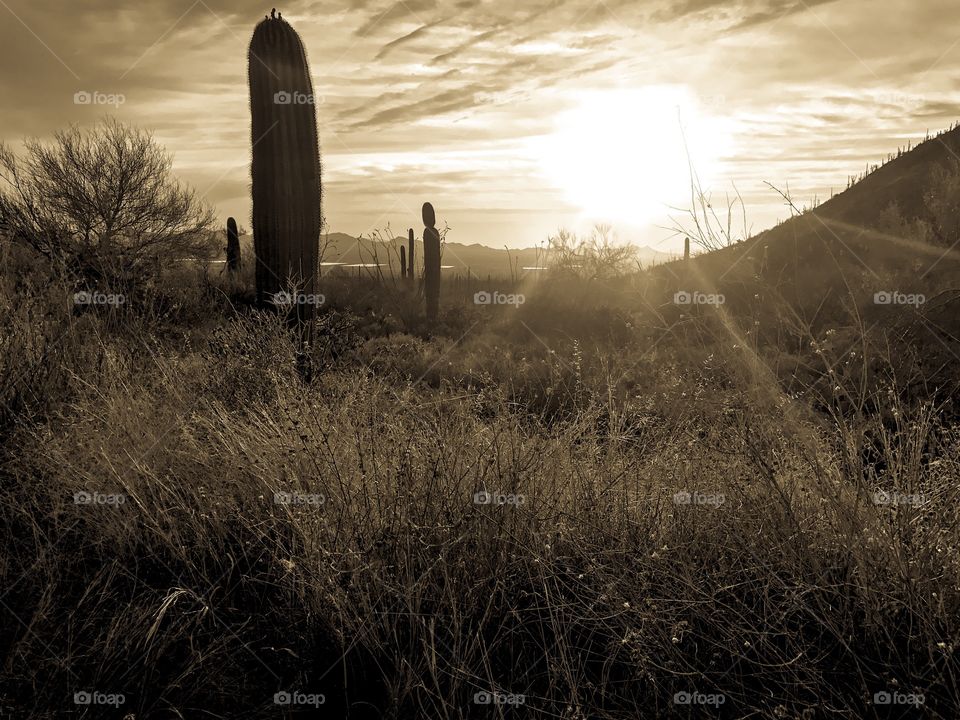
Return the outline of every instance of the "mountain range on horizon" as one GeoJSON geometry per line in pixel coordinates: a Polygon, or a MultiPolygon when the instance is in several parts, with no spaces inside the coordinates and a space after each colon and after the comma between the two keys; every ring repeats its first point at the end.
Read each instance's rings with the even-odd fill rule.
{"type": "MultiPolygon", "coordinates": [[[[443,270],[452,274],[468,274],[478,277],[499,277],[549,266],[551,251],[547,248],[498,249],[478,243],[466,244],[449,241],[443,244],[442,257],[443,270]]],[[[345,233],[336,232],[324,235],[321,240],[321,262],[323,267],[352,267],[379,263],[381,267],[392,268],[399,275],[399,247],[407,247],[408,239],[404,237],[385,239],[366,237],[357,238],[345,233]]],[[[676,259],[676,255],[644,246],[637,248],[636,259],[645,267],[664,263],[676,259]]],[[[415,243],[416,264],[422,266],[422,240],[417,232],[415,243]]],[[[248,235],[244,240],[252,243],[252,238],[248,235]]]]}
{"type": "MultiPolygon", "coordinates": [[[[883,211],[894,205],[905,220],[912,221],[924,217],[923,197],[932,167],[945,167],[952,159],[960,163],[960,124],[931,136],[912,148],[904,148],[851,183],[847,188],[816,207],[752,234],[747,240],[713,252],[697,252],[695,238],[692,243],[693,254],[708,265],[715,260],[725,265],[732,253],[736,258],[759,246],[769,246],[773,255],[779,255],[788,236],[796,241],[798,234],[807,236],[808,245],[826,228],[819,220],[814,228],[808,225],[810,218],[831,219],[858,228],[857,234],[878,229],[883,211]]],[[[549,266],[551,251],[549,247],[499,248],[479,243],[468,244],[448,241],[443,245],[442,269],[453,274],[464,273],[479,276],[500,276],[549,266]]],[[[399,270],[399,248],[408,244],[407,238],[355,237],[347,233],[333,232],[321,237],[322,262],[325,267],[369,265],[376,263],[399,270]]],[[[661,251],[646,245],[636,245],[636,259],[643,268],[668,265],[683,258],[681,254],[661,251]]],[[[419,232],[415,231],[418,266],[422,263],[422,244],[419,232]]],[[[838,231],[835,225],[827,234],[832,240],[838,231]]]]}
{"type": "MultiPolygon", "coordinates": [[[[932,170],[937,167],[946,168],[952,160],[960,164],[960,125],[955,125],[908,149],[903,149],[821,204],[754,234],[745,241],[711,252],[693,252],[704,269],[718,263],[708,275],[720,275],[722,269],[765,246],[769,248],[771,265],[782,267],[800,261],[797,251],[808,260],[813,259],[824,240],[841,243],[840,255],[851,256],[855,247],[863,248],[862,241],[882,228],[884,211],[894,206],[905,221],[913,222],[925,216],[924,195],[932,170]]],[[[550,247],[498,248],[478,243],[468,244],[448,241],[443,244],[442,266],[445,273],[497,277],[549,267],[551,252],[550,247]]],[[[382,238],[375,235],[358,238],[344,232],[332,232],[321,237],[321,263],[326,268],[378,264],[399,274],[399,249],[408,245],[407,237],[382,238]]],[[[636,259],[642,267],[667,266],[682,259],[682,255],[637,245],[636,259]]],[[[881,257],[895,263],[902,249],[891,248],[888,237],[884,242],[874,242],[870,251],[882,263],[881,257]]],[[[422,267],[422,243],[419,232],[415,232],[417,265],[422,267]]],[[[243,241],[252,245],[252,236],[248,234],[243,241]]]]}

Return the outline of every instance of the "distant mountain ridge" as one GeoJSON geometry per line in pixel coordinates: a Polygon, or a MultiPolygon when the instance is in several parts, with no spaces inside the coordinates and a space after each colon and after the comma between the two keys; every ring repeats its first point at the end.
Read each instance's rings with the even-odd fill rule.
{"type": "MultiPolygon", "coordinates": [[[[526,269],[549,267],[551,252],[545,248],[499,249],[476,243],[470,245],[454,242],[446,242],[443,249],[442,262],[447,272],[465,274],[470,273],[478,277],[510,275],[511,270],[522,272],[526,269]]],[[[399,248],[407,244],[407,238],[399,237],[389,240],[382,240],[367,238],[358,239],[343,233],[331,233],[321,239],[325,247],[321,261],[328,267],[334,263],[347,266],[379,262],[383,266],[391,266],[398,271],[399,267],[399,248]]],[[[645,266],[667,262],[677,256],[647,247],[639,247],[637,258],[645,266]]],[[[422,263],[422,243],[418,234],[415,243],[416,262],[419,268],[422,263]]]]}

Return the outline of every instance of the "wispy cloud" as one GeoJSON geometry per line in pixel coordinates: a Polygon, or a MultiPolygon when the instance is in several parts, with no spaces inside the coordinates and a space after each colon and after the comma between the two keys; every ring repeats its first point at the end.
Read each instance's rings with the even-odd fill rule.
{"type": "MultiPolygon", "coordinates": [[[[886,0],[882,12],[869,0],[568,0],[294,0],[282,11],[304,38],[314,75],[325,164],[326,215],[333,226],[356,227],[366,212],[423,202],[415,193],[457,191],[433,200],[456,216],[457,208],[480,207],[526,218],[507,242],[532,243],[578,210],[538,168],[529,143],[552,132],[558,119],[586,90],[636,88],[666,84],[683,86],[733,131],[735,141],[724,159],[721,184],[734,179],[749,201],[752,223],[762,227],[784,212],[778,198],[768,196],[764,179],[823,194],[910,137],[947,125],[960,114],[960,46],[956,41],[954,0],[886,0]],[[556,207],[537,221],[526,209],[556,207]]],[[[210,195],[225,215],[248,215],[249,116],[246,83],[247,44],[253,27],[269,8],[249,1],[206,0],[196,3],[168,0],[119,7],[111,0],[65,4],[51,0],[5,0],[10,10],[0,9],[0,92],[4,93],[4,140],[48,135],[69,122],[89,123],[108,113],[152,129],[175,155],[175,166],[185,179],[202,188],[223,176],[210,195]],[[79,91],[123,94],[125,103],[117,107],[74,104],[79,91]]],[[[461,216],[458,227],[476,226],[461,216]]]]}
{"type": "Polygon", "coordinates": [[[431,28],[440,24],[444,21],[442,20],[423,25],[410,32],[383,45],[375,57],[378,60],[382,59],[393,50],[406,44],[408,44],[422,35],[431,28]]]}

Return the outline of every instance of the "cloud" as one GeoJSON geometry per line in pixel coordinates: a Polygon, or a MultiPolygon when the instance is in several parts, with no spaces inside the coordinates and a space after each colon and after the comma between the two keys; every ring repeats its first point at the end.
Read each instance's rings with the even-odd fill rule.
{"type": "Polygon", "coordinates": [[[430,60],[430,64],[435,65],[443,64],[486,41],[496,37],[502,30],[504,26],[499,26],[476,35],[465,42],[445,52],[435,56],[430,60]]]}
{"type": "MultiPolygon", "coordinates": [[[[749,196],[762,204],[762,177],[803,187],[839,181],[903,142],[905,136],[946,125],[960,114],[960,50],[949,18],[957,14],[952,0],[886,0],[882,14],[869,0],[569,0],[291,0],[283,14],[301,34],[309,54],[316,92],[325,99],[317,108],[324,154],[331,181],[325,211],[332,223],[359,224],[368,208],[388,205],[381,180],[395,193],[407,187],[438,192],[452,178],[471,184],[464,203],[497,195],[515,211],[557,203],[558,191],[484,167],[480,159],[491,147],[506,148],[503,163],[533,169],[522,156],[525,139],[551,132],[555,116],[576,103],[580,90],[667,84],[683,85],[699,96],[726,96],[727,101],[708,110],[729,122],[742,142],[730,155],[728,173],[749,196]],[[423,166],[378,164],[382,154],[404,152],[426,157],[423,166]],[[353,176],[339,169],[349,166],[369,174],[353,176]]],[[[224,208],[224,213],[244,218],[248,209],[249,120],[246,51],[253,28],[269,8],[249,0],[162,0],[118,6],[115,0],[8,0],[0,9],[0,90],[4,98],[4,141],[28,135],[47,136],[68,123],[88,124],[107,114],[151,128],[176,157],[176,170],[224,208]],[[127,101],[118,107],[74,105],[74,93],[82,91],[123,94],[127,101]]],[[[761,225],[781,207],[757,205],[750,218],[761,225]]]]}
{"type": "Polygon", "coordinates": [[[437,5],[436,0],[398,0],[381,11],[372,13],[368,18],[353,34],[358,37],[364,37],[376,29],[388,28],[400,21],[415,21],[421,24],[427,24],[423,16],[431,11],[436,9],[437,5]]]}
{"type": "Polygon", "coordinates": [[[438,93],[423,100],[412,103],[403,103],[377,112],[369,118],[358,122],[350,127],[355,130],[380,127],[397,123],[415,121],[449,113],[463,111],[473,107],[478,93],[485,91],[488,86],[469,85],[467,86],[438,93]]]}
{"type": "Polygon", "coordinates": [[[766,6],[751,12],[733,25],[730,30],[741,30],[771,22],[776,22],[791,15],[811,10],[815,7],[837,1],[835,0],[774,0],[767,3],[766,6]]]}
{"type": "Polygon", "coordinates": [[[421,26],[409,33],[387,43],[382,47],[375,57],[376,61],[382,59],[391,51],[414,40],[431,28],[436,26],[443,21],[436,22],[427,24],[421,26]]]}
{"type": "Polygon", "coordinates": [[[922,119],[939,118],[954,120],[960,116],[960,100],[944,100],[940,101],[926,101],[919,105],[912,113],[913,117],[922,119]]]}

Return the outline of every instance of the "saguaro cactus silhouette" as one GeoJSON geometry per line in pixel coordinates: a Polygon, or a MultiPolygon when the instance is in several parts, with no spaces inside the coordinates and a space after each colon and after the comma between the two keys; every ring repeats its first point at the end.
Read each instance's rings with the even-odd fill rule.
{"type": "Polygon", "coordinates": [[[312,83],[304,47],[297,33],[284,19],[269,17],[257,24],[249,49],[248,70],[252,124],[252,180],[254,245],[257,262],[255,275],[258,301],[267,305],[293,282],[301,296],[296,298],[297,318],[302,321],[311,320],[316,306],[301,295],[315,295],[318,270],[319,238],[322,223],[321,206],[321,168],[312,83]]]}
{"type": "Polygon", "coordinates": [[[233,217],[229,217],[227,221],[227,234],[226,257],[227,270],[231,273],[235,273],[240,270],[241,262],[240,246],[238,230],[236,221],[233,217]]]}
{"type": "Polygon", "coordinates": [[[412,227],[408,231],[408,278],[410,283],[413,284],[416,282],[415,266],[414,260],[415,256],[415,248],[414,231],[412,227]]]}
{"type": "Polygon", "coordinates": [[[424,287],[427,320],[435,320],[438,314],[439,306],[441,262],[440,251],[440,238],[439,233],[435,226],[436,218],[433,206],[428,202],[423,205],[422,216],[425,227],[423,235],[424,287]]]}
{"type": "Polygon", "coordinates": [[[400,266],[401,278],[405,279],[407,276],[407,272],[406,251],[405,247],[401,245],[399,249],[400,259],[400,266]]]}

